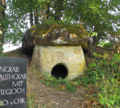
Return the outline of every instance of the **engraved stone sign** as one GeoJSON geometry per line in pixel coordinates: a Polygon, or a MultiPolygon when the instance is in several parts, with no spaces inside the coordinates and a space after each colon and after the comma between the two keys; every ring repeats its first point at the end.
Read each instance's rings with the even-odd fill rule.
{"type": "Polygon", "coordinates": [[[27,63],[27,59],[25,58],[16,58],[4,57],[0,57],[0,108],[26,108],[26,83],[27,75],[26,73],[27,69],[26,67],[27,63]]]}

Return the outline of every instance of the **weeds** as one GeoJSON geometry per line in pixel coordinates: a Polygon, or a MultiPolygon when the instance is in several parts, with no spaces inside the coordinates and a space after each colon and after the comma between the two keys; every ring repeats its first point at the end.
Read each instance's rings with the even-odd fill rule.
{"type": "MultiPolygon", "coordinates": [[[[27,108],[35,108],[37,107],[33,105],[35,104],[33,104],[35,100],[35,95],[32,95],[31,92],[31,88],[29,86],[29,82],[28,84],[27,82],[28,88],[27,101],[27,108]]],[[[28,82],[28,80],[26,81],[28,82]]]]}
{"type": "MultiPolygon", "coordinates": [[[[76,91],[75,87],[76,85],[75,84],[71,82],[66,80],[67,79],[62,79],[61,77],[58,79],[56,79],[56,78],[52,76],[46,79],[46,77],[41,79],[40,78],[40,82],[41,82],[47,85],[47,86],[58,87],[59,90],[70,90],[71,93],[72,91],[72,93],[76,91]]],[[[42,76],[48,76],[46,74],[47,72],[42,76]]]]}
{"type": "Polygon", "coordinates": [[[6,55],[2,53],[1,52],[0,57],[6,57],[6,55]]]}
{"type": "Polygon", "coordinates": [[[4,106],[3,105],[0,101],[0,106],[4,106]]]}
{"type": "MultiPolygon", "coordinates": [[[[119,92],[120,86],[120,66],[119,68],[120,64],[120,55],[118,54],[116,54],[111,57],[110,55],[107,60],[103,59],[100,60],[95,63],[92,63],[89,68],[88,75],[89,76],[93,75],[91,76],[94,78],[95,78],[95,83],[97,90],[97,92],[100,104],[105,108],[112,108],[110,107],[116,108],[120,107],[120,90],[119,92]],[[90,74],[91,73],[93,74],[90,74]]],[[[102,57],[101,55],[94,54],[97,56],[102,57]]],[[[94,82],[94,80],[91,79],[91,82],[94,82]]]]}
{"type": "Polygon", "coordinates": [[[27,94],[27,108],[33,108],[37,108],[37,106],[35,107],[34,103],[35,99],[35,96],[31,94],[27,94]]]}
{"type": "Polygon", "coordinates": [[[89,85],[91,85],[95,87],[95,90],[93,91],[91,101],[96,95],[95,99],[96,97],[98,101],[101,106],[101,107],[106,108],[119,108],[120,106],[120,54],[117,54],[111,55],[109,53],[107,57],[103,57],[105,56],[105,54],[101,55],[96,53],[94,53],[95,58],[96,58],[94,63],[91,63],[88,67],[85,74],[82,75],[78,78],[71,81],[67,81],[67,80],[60,78],[58,80],[54,77],[50,77],[46,79],[42,78],[41,77],[40,81],[48,86],[56,87],[58,91],[59,90],[68,90],[72,93],[76,92],[77,88],[79,88],[79,86],[86,86],[88,89],[89,91],[89,85]]]}
{"type": "Polygon", "coordinates": [[[120,100],[120,91],[119,90],[120,86],[118,85],[118,81],[117,80],[113,78],[109,79],[104,79],[103,77],[103,82],[99,84],[101,85],[98,87],[102,89],[99,91],[99,102],[105,107],[113,107],[118,108],[116,107],[120,106],[120,102],[119,104],[120,100]]]}

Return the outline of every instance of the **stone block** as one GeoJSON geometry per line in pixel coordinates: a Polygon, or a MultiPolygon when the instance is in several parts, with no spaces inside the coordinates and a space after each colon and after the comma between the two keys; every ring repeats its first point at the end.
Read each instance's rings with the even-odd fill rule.
{"type": "Polygon", "coordinates": [[[56,77],[57,78],[61,77],[64,78],[68,79],[70,80],[75,78],[82,74],[84,72],[86,65],[86,64],[83,51],[81,46],[42,46],[36,45],[34,49],[34,50],[32,58],[32,64],[30,65],[35,65],[38,72],[42,75],[46,72],[47,72],[47,77],[50,77],[52,75],[56,77]]]}

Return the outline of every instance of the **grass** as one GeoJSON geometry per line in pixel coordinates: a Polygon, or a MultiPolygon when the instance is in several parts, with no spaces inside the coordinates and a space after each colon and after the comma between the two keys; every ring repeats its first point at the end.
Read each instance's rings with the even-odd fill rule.
{"type": "Polygon", "coordinates": [[[54,108],[52,107],[51,107],[50,103],[42,103],[36,104],[35,102],[37,98],[36,98],[34,94],[27,94],[27,108],[54,108]]]}

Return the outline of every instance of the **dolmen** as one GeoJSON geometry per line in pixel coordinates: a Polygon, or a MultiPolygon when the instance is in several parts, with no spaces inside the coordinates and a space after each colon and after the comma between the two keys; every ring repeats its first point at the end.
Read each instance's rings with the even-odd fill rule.
{"type": "Polygon", "coordinates": [[[66,79],[71,80],[80,76],[85,71],[86,63],[83,51],[88,49],[88,46],[89,34],[81,24],[79,26],[73,25],[68,25],[70,26],[63,24],[54,23],[50,24],[36,25],[27,30],[26,32],[23,39],[22,46],[23,50],[34,53],[32,55],[31,66],[35,68],[40,75],[46,75],[46,77],[55,76],[57,79],[61,77],[66,79]]]}

